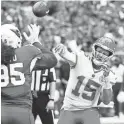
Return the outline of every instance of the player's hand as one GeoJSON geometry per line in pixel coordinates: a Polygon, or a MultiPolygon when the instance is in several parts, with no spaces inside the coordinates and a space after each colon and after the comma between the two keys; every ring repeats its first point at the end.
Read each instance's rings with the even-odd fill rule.
{"type": "Polygon", "coordinates": [[[107,77],[109,75],[110,71],[110,66],[106,64],[102,65],[102,67],[104,71],[103,75],[105,76],[103,77],[107,77]]]}
{"type": "Polygon", "coordinates": [[[28,43],[32,44],[36,42],[39,42],[40,44],[39,38],[38,38],[40,30],[40,26],[38,26],[35,24],[31,24],[27,26],[29,27],[28,28],[30,33],[29,37],[25,32],[23,32],[23,36],[24,36],[28,43]]]}
{"type": "Polygon", "coordinates": [[[103,89],[109,89],[113,86],[112,85],[109,80],[107,76],[106,78],[103,74],[99,79],[103,87],[103,89]]]}
{"type": "Polygon", "coordinates": [[[53,100],[49,100],[49,103],[48,101],[46,108],[48,113],[49,110],[53,110],[54,108],[54,101],[53,100]]]}
{"type": "Polygon", "coordinates": [[[66,49],[67,49],[66,46],[65,46],[62,44],[58,44],[53,50],[54,52],[60,54],[60,55],[64,54],[66,49]]]}
{"type": "Polygon", "coordinates": [[[112,85],[110,82],[108,77],[111,70],[110,71],[110,66],[108,64],[104,64],[103,66],[102,64],[103,72],[104,70],[103,74],[104,75],[100,77],[101,79],[101,81],[103,85],[103,89],[109,89],[113,86],[112,85]]]}

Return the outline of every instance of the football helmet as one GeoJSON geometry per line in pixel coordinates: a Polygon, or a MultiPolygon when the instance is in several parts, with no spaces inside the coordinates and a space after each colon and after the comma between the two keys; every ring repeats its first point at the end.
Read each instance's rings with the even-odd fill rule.
{"type": "Polygon", "coordinates": [[[93,45],[92,51],[93,57],[93,62],[97,65],[104,65],[114,54],[116,46],[115,41],[112,39],[104,36],[104,37],[99,38],[93,45]],[[99,47],[103,49],[109,53],[109,55],[108,56],[103,54],[104,53],[101,53],[96,50],[97,48],[98,47],[99,47]]]}
{"type": "Polygon", "coordinates": [[[10,46],[14,48],[18,48],[21,47],[22,39],[21,33],[20,33],[19,29],[15,26],[11,24],[5,24],[1,26],[1,41],[8,46],[10,46]]]}

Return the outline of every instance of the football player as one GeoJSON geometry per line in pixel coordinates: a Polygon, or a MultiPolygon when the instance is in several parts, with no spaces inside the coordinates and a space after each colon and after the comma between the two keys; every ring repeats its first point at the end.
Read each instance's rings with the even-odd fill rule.
{"type": "Polygon", "coordinates": [[[103,37],[99,39],[93,45],[92,49],[92,53],[91,55],[87,55],[84,51],[82,51],[75,53],[70,53],[67,49],[63,44],[61,44],[55,47],[54,50],[57,53],[63,58],[69,62],[71,70],[70,71],[70,75],[65,94],[64,102],[63,104],[61,113],[59,119],[58,124],[100,124],[100,120],[98,111],[97,110],[97,106],[99,98],[100,97],[102,98],[102,102],[107,105],[111,101],[112,97],[112,86],[116,81],[116,77],[114,74],[110,69],[109,64],[108,64],[110,59],[114,54],[115,49],[116,45],[113,39],[107,37],[103,37]]]}
{"type": "Polygon", "coordinates": [[[37,68],[45,69],[46,68],[50,68],[56,65],[57,61],[55,55],[54,57],[53,53],[48,50],[44,48],[43,48],[38,39],[39,31],[39,26],[33,25],[27,27],[29,27],[30,35],[28,38],[29,45],[21,46],[22,41],[22,37],[20,32],[17,27],[11,24],[6,24],[1,26],[1,88],[1,103],[2,107],[1,108],[1,120],[2,124],[34,124],[34,121],[32,113],[32,104],[31,85],[31,79],[32,81],[31,75],[32,69],[37,68]]]}

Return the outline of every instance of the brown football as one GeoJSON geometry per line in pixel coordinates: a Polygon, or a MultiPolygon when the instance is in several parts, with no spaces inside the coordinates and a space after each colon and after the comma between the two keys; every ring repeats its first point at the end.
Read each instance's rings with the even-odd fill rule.
{"type": "Polygon", "coordinates": [[[40,2],[37,2],[33,5],[32,10],[35,16],[40,17],[42,17],[48,14],[49,10],[48,6],[46,5],[48,4],[42,1],[38,1],[40,2]]]}

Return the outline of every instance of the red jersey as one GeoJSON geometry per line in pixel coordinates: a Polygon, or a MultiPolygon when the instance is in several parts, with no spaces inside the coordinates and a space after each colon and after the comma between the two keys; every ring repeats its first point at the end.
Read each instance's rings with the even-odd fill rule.
{"type": "MultiPolygon", "coordinates": [[[[1,65],[1,86],[2,104],[18,105],[27,106],[31,106],[32,102],[31,91],[31,81],[32,79],[31,72],[34,67],[37,68],[45,68],[45,60],[49,59],[47,57],[47,59],[43,57],[43,54],[40,49],[39,49],[32,45],[26,45],[28,46],[24,46],[15,50],[15,56],[10,64],[6,66],[5,65],[1,65]]],[[[46,68],[48,68],[49,64],[48,66],[46,61],[46,68]]],[[[51,57],[52,59],[52,56],[51,57]]]]}

